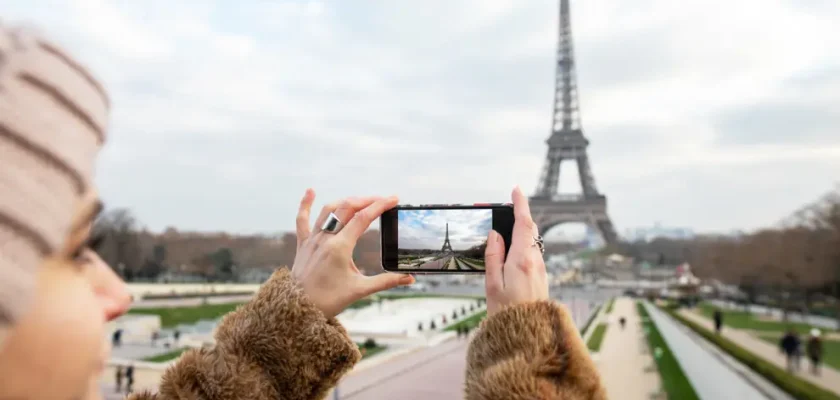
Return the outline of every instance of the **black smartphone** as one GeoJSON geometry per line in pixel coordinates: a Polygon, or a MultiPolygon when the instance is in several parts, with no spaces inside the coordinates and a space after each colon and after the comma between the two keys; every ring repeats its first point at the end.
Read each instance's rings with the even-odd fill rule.
{"type": "Polygon", "coordinates": [[[380,219],[382,263],[385,270],[394,272],[407,273],[447,274],[484,273],[484,254],[487,238],[491,229],[497,231],[504,240],[506,251],[509,250],[514,222],[513,204],[478,203],[471,205],[400,205],[383,213],[380,219]]]}

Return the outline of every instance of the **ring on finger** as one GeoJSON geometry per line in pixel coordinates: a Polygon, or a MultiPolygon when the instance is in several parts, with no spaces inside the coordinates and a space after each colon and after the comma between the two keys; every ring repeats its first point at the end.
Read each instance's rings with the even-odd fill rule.
{"type": "Polygon", "coordinates": [[[544,242],[543,238],[539,235],[536,235],[532,237],[533,241],[531,247],[538,247],[539,251],[543,254],[545,253],[544,242]]]}
{"type": "Polygon", "coordinates": [[[334,212],[330,212],[328,216],[322,225],[321,230],[326,233],[334,234],[338,232],[343,228],[344,224],[334,212]]]}

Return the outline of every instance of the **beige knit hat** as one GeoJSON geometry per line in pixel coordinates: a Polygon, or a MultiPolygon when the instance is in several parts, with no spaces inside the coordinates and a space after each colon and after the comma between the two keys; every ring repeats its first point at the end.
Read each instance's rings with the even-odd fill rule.
{"type": "Polygon", "coordinates": [[[26,310],[33,300],[36,272],[46,256],[60,250],[69,232],[72,218],[82,194],[89,189],[93,173],[95,157],[104,142],[109,104],[107,95],[99,82],[64,51],[33,32],[6,26],[0,20],[0,348],[10,327],[26,310]]]}

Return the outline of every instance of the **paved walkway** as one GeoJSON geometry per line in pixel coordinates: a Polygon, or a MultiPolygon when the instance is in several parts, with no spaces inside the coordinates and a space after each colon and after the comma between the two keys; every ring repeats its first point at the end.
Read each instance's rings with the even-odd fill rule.
{"type": "MultiPolygon", "coordinates": [[[[338,390],[341,399],[368,400],[392,398],[398,393],[400,400],[444,399],[458,399],[463,398],[464,377],[466,365],[466,354],[469,342],[465,339],[455,339],[434,347],[429,347],[382,364],[348,375],[339,383],[338,390]]],[[[326,399],[333,398],[331,393],[326,399]]]]}
{"type": "Polygon", "coordinates": [[[651,356],[643,351],[645,341],[635,303],[631,298],[616,298],[611,314],[604,315],[609,326],[597,358],[597,363],[610,399],[635,400],[649,400],[652,394],[658,391],[660,384],[658,374],[651,356]],[[618,323],[618,319],[623,316],[627,319],[627,324],[623,331],[618,323]]]}
{"type": "MultiPolygon", "coordinates": [[[[741,330],[728,327],[724,327],[722,331],[723,336],[747,350],[761,357],[779,367],[785,370],[786,366],[785,357],[780,353],[777,347],[751,335],[746,331],[741,330]]],[[[840,372],[823,365],[821,376],[813,376],[808,371],[807,360],[802,359],[802,371],[796,374],[797,376],[835,393],[840,394],[840,372]]],[[[711,320],[701,315],[696,311],[682,309],[679,314],[711,331],[715,330],[711,320]]]]}

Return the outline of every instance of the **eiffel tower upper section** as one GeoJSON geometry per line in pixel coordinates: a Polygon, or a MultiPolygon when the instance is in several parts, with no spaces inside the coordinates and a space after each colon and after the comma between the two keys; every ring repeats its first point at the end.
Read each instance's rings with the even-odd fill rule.
{"type": "Polygon", "coordinates": [[[549,148],[543,172],[536,193],[536,197],[551,198],[558,194],[561,162],[565,160],[577,161],[583,197],[588,198],[598,197],[599,195],[589,163],[587,149],[589,142],[584,135],[581,124],[573,44],[571,28],[569,0],[561,0],[560,5],[559,37],[557,50],[554,105],[551,136],[546,142],[549,148]]]}
{"type": "Polygon", "coordinates": [[[586,224],[600,232],[606,243],[615,243],[618,239],[607,210],[607,198],[599,192],[596,186],[587,151],[589,142],[582,131],[570,17],[570,0],[560,0],[559,37],[556,64],[554,107],[551,134],[547,141],[548,149],[543,169],[536,193],[530,200],[532,213],[542,233],[556,225],[568,222],[581,222],[586,224]],[[582,194],[578,196],[559,195],[559,189],[561,165],[564,160],[576,161],[582,194]]]}

